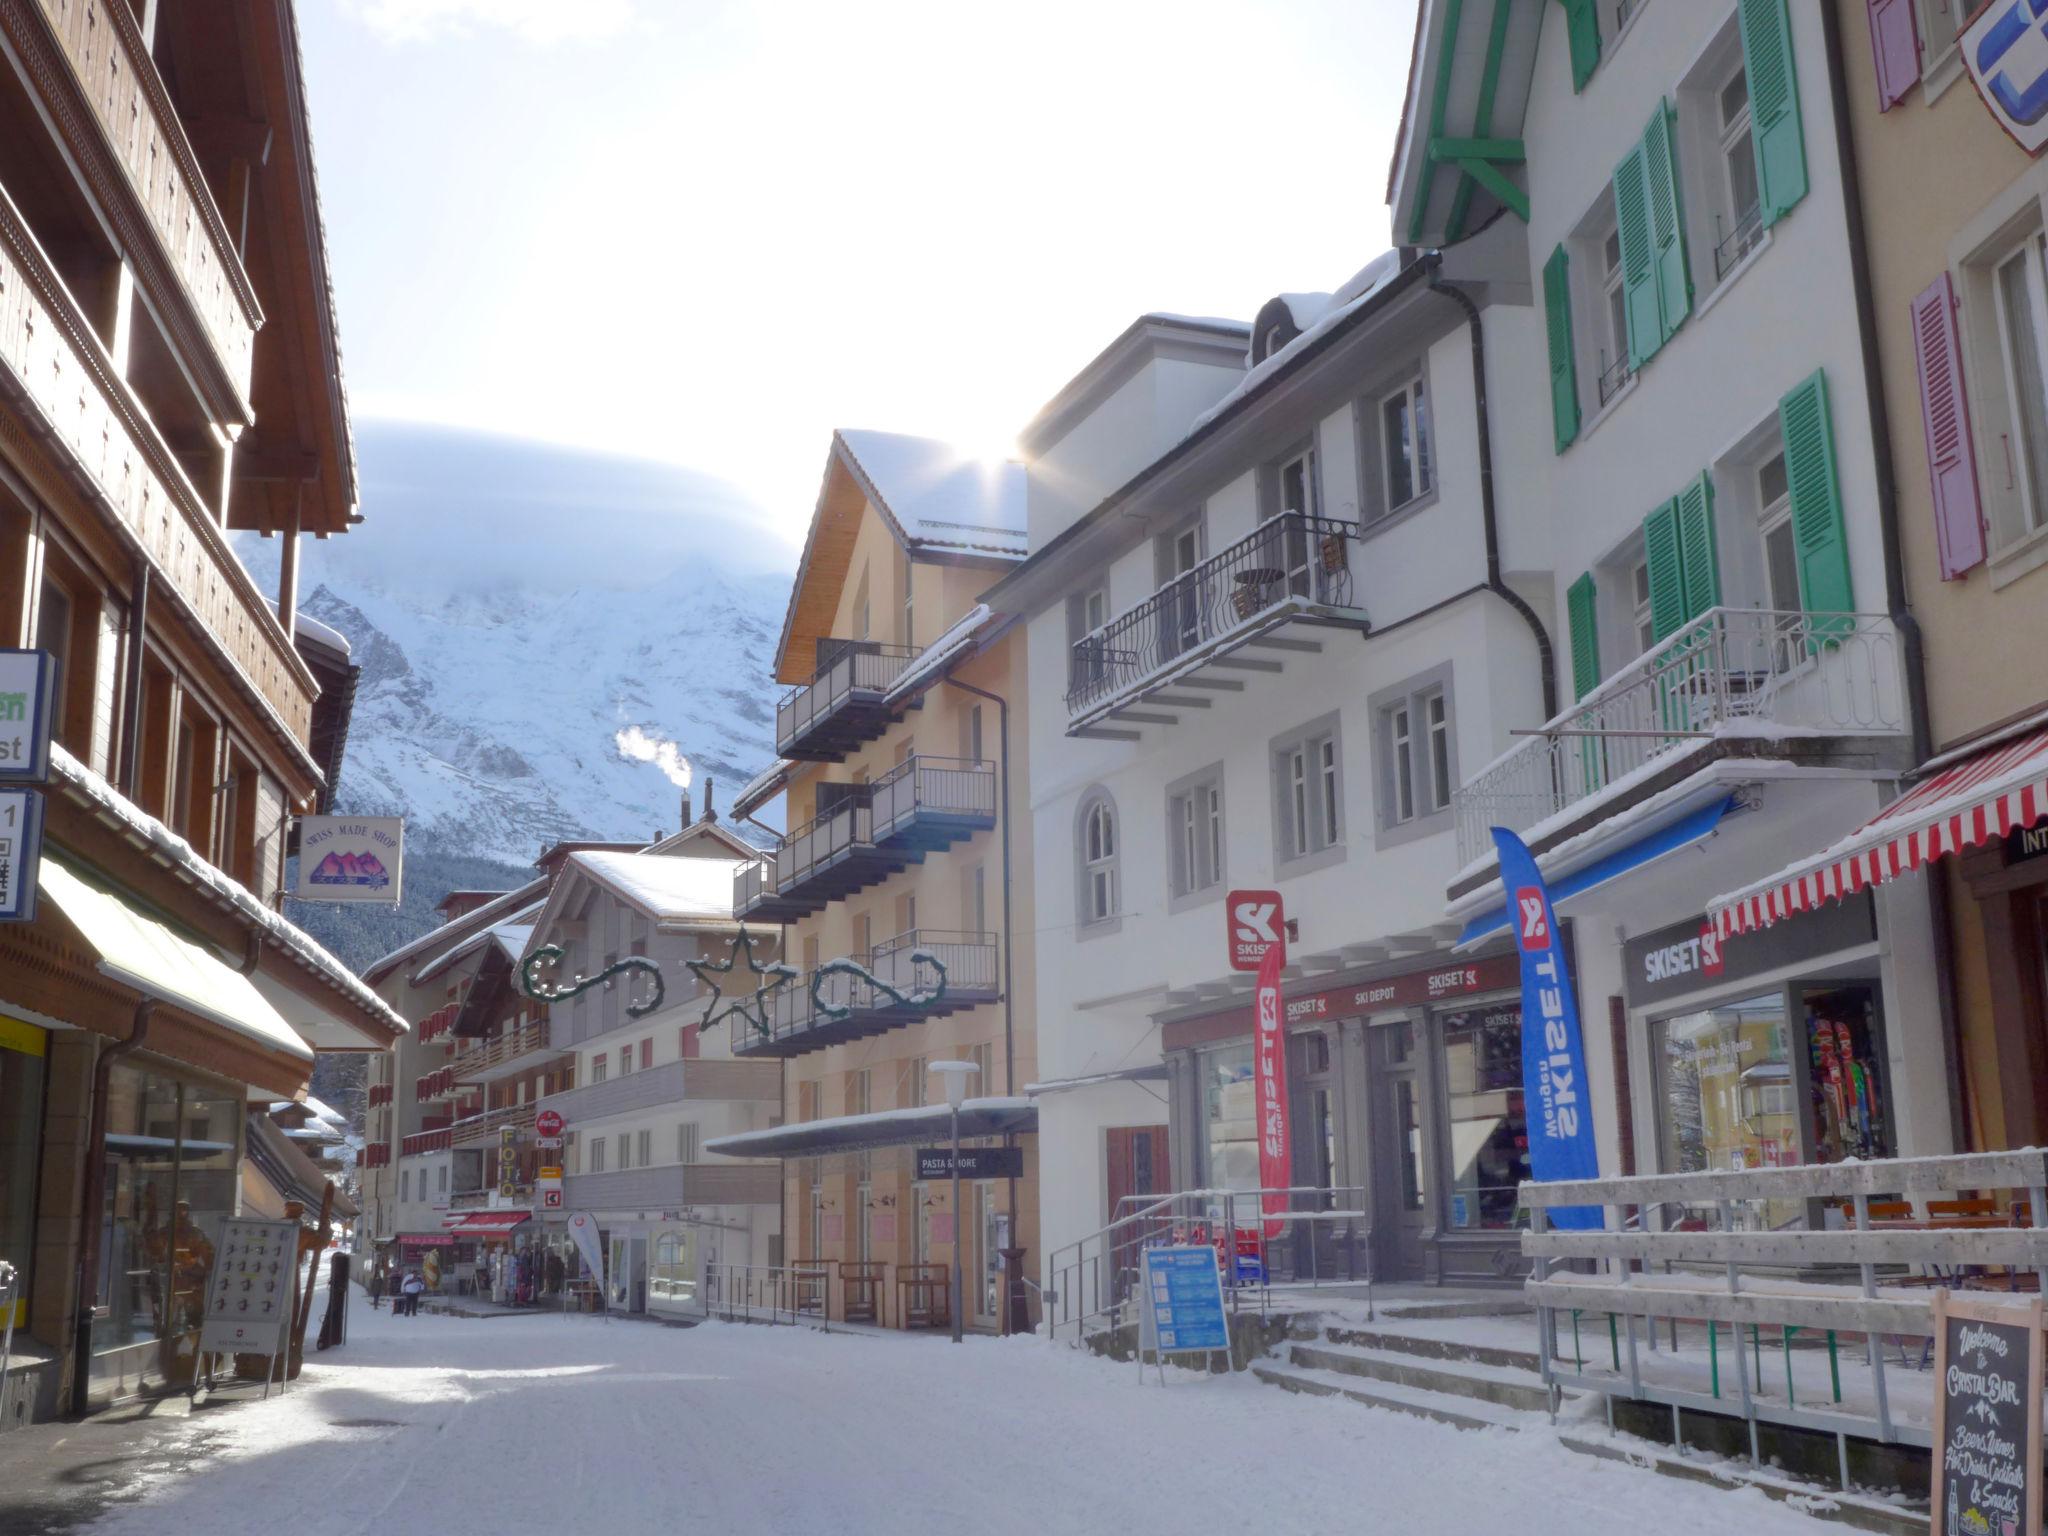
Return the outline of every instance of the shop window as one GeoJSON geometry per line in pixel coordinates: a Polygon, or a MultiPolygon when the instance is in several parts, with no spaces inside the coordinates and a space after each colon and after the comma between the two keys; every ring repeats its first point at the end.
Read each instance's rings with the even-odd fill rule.
{"type": "MultiPolygon", "coordinates": [[[[15,1267],[18,1284],[12,1319],[18,1331],[26,1326],[28,1288],[34,1244],[35,1195],[42,1113],[47,1035],[41,1030],[0,1016],[0,1259],[15,1267]]],[[[9,1322],[5,1311],[0,1311],[0,1333],[9,1322]]]]}
{"type": "Polygon", "coordinates": [[[1525,1224],[1526,1218],[1518,1203],[1519,1185],[1531,1177],[1522,1069],[1520,1007],[1510,1004],[1442,1016],[1450,1149],[1448,1226],[1453,1230],[1508,1230],[1525,1224]]]}
{"type": "Polygon", "coordinates": [[[1247,1044],[1202,1052],[1198,1057],[1204,1109],[1204,1186],[1213,1189],[1255,1190],[1261,1187],[1259,1142],[1257,1137],[1256,1090],[1253,1048],[1247,1044]]]}

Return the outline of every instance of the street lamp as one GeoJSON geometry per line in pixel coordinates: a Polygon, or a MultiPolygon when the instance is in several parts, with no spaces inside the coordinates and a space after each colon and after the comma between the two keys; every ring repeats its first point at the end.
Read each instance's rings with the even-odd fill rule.
{"type": "Polygon", "coordinates": [[[953,1294],[951,1308],[952,1338],[955,1343],[963,1341],[962,1312],[964,1305],[963,1249],[964,1243],[961,1197],[959,1112],[967,1096],[968,1080],[980,1070],[975,1063],[956,1059],[931,1062],[930,1071],[943,1079],[945,1097],[951,1111],[951,1147],[953,1234],[953,1294]]]}

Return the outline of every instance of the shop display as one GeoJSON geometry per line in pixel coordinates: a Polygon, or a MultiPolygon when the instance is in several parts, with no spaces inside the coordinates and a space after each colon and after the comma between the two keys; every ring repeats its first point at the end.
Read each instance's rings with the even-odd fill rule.
{"type": "Polygon", "coordinates": [[[1893,1156],[1882,1091],[1877,1031],[1873,1028],[1874,998],[1868,987],[1847,987],[1836,989],[1807,989],[1803,994],[1816,1162],[1838,1162],[1848,1158],[1864,1160],[1893,1156]]]}

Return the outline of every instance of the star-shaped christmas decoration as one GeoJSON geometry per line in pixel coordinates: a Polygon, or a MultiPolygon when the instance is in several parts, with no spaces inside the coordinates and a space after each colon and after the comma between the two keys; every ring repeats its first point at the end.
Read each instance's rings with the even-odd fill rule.
{"type": "Polygon", "coordinates": [[[730,1015],[744,1019],[763,1040],[774,1037],[769,1012],[773,996],[800,976],[797,968],[779,960],[764,964],[756,957],[754,936],[743,928],[730,945],[728,956],[722,961],[699,959],[686,960],[686,965],[710,991],[699,1027],[706,1030],[730,1015]],[[730,976],[743,950],[748,972],[758,979],[752,992],[726,1000],[722,983],[714,978],[730,976]]]}

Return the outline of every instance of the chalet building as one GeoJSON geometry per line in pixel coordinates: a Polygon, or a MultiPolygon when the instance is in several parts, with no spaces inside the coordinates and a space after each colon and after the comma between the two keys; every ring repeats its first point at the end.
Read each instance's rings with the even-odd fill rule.
{"type": "Polygon", "coordinates": [[[788,832],[773,851],[740,871],[731,910],[754,933],[780,931],[794,980],[769,990],[756,1017],[733,1014],[725,1026],[734,1058],[784,1064],[783,1127],[709,1142],[714,1153],[781,1158],[785,1260],[826,1271],[830,1313],[905,1326],[946,1323],[956,1302],[965,1326],[992,1331],[1024,1326],[1020,1257],[1039,1241],[1032,1109],[1022,1090],[1035,1076],[1030,835],[1016,821],[1029,803],[1022,750],[1029,727],[1022,638],[977,600],[1024,552],[1023,473],[1015,464],[982,464],[926,439],[854,430],[835,432],[773,668],[789,689],[777,708],[778,765],[742,791],[734,811],[744,817],[781,798],[788,832]],[[1021,1152],[1022,1176],[968,1179],[955,1213],[950,1179],[919,1180],[915,1149],[946,1144],[949,1120],[934,1061],[972,1062],[962,1138],[1021,1152]],[[957,1241],[966,1295],[950,1294],[957,1241]]]}
{"type": "Polygon", "coordinates": [[[1917,643],[1894,560],[1884,400],[1865,346],[1865,300],[1840,97],[1840,7],[1770,0],[1510,7],[1490,26],[1488,8],[1424,0],[1390,192],[1396,237],[1445,252],[1492,240],[1515,245],[1540,340],[1512,345],[1497,400],[1544,439],[1508,489],[1546,510],[1533,535],[1548,572],[1557,704],[1515,691],[1503,723],[1525,729],[1496,759],[1462,764],[1451,810],[1458,843],[1448,909],[1468,945],[1508,925],[1489,828],[1516,829],[1536,854],[1571,933],[1602,1171],[1629,1174],[1945,1153],[1955,1147],[1927,881],[1846,882],[1839,901],[1771,891],[1764,916],[1730,894],[1763,890],[1793,850],[1824,848],[1876,816],[1914,764],[1923,703],[1917,643]]]}
{"type": "Polygon", "coordinates": [[[318,1050],[383,1050],[405,1023],[333,957],[277,914],[292,817],[325,803],[345,737],[350,661],[325,635],[295,643],[299,539],[347,532],[358,495],[292,6],[263,0],[194,7],[0,4],[0,647],[45,651],[58,675],[44,845],[33,921],[0,927],[0,1256],[22,1275],[10,1376],[0,1387],[0,1412],[10,1423],[184,1385],[195,1371],[200,1295],[220,1222],[241,1208],[250,1106],[303,1094],[318,1050]],[[229,545],[236,529],[284,539],[281,590],[260,592],[229,545]]]}

